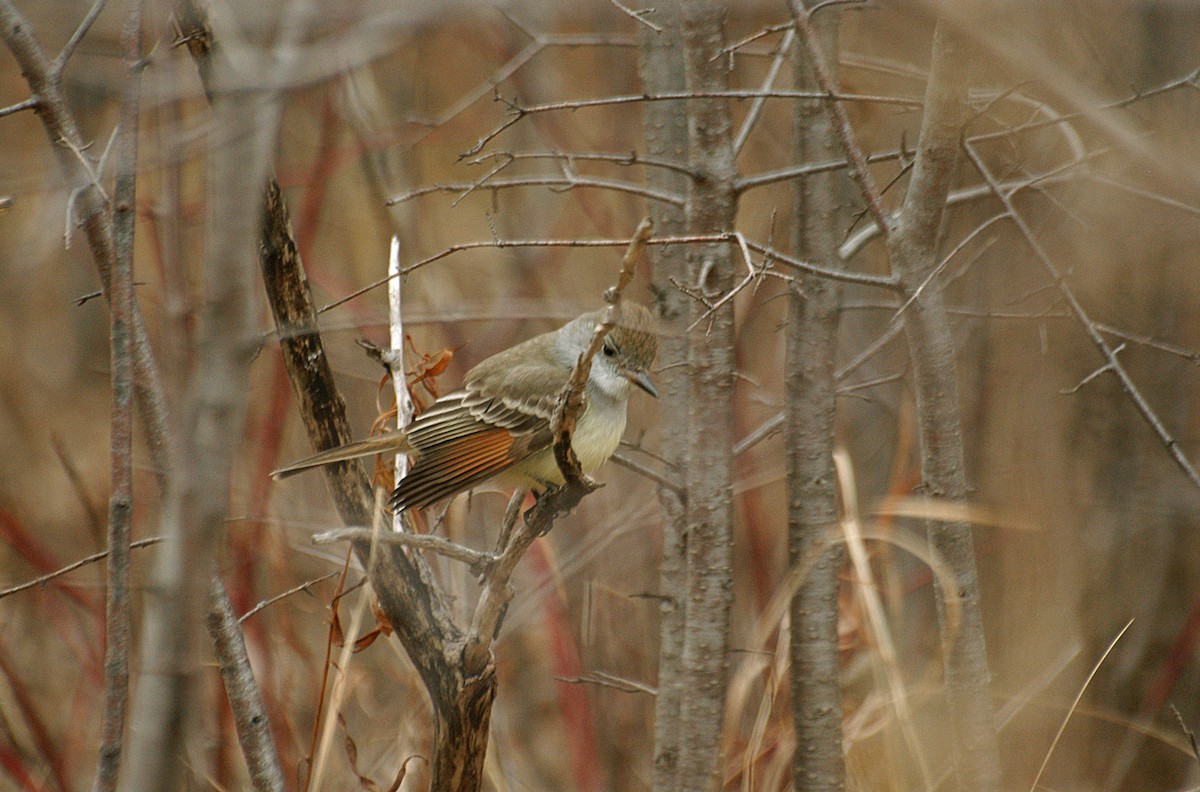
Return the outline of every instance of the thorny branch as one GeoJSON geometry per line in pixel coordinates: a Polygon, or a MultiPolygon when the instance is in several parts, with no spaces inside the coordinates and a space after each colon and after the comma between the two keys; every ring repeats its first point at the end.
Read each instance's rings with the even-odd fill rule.
{"type": "Polygon", "coordinates": [[[673,101],[695,99],[721,99],[750,100],[771,98],[782,99],[809,99],[830,100],[834,105],[838,102],[860,102],[908,107],[921,107],[921,100],[910,97],[841,93],[832,90],[819,92],[787,90],[733,90],[666,92],[615,96],[584,100],[568,101],[526,106],[521,106],[497,96],[497,101],[501,101],[508,105],[510,114],[507,119],[481,138],[472,148],[460,155],[459,160],[477,155],[495,138],[528,116],[556,111],[635,104],[646,102],[673,101]]]}
{"type": "Polygon", "coordinates": [[[626,193],[682,207],[684,200],[682,196],[656,191],[635,183],[601,178],[577,176],[569,172],[561,176],[525,176],[502,179],[491,179],[499,168],[479,180],[469,183],[439,183],[418,188],[390,198],[385,205],[393,206],[428,194],[442,192],[460,192],[455,204],[477,189],[507,189],[519,187],[549,187],[564,191],[580,188],[603,189],[626,193]]]}
{"type": "MultiPolygon", "coordinates": [[[[646,245],[677,245],[722,242],[741,245],[765,257],[801,271],[824,276],[844,282],[893,290],[897,288],[897,281],[891,277],[824,267],[798,259],[772,247],[747,239],[738,231],[720,233],[657,237],[646,240],[646,245]]],[[[582,248],[625,247],[631,243],[632,239],[496,239],[455,244],[400,269],[400,278],[447,257],[464,251],[490,248],[499,249],[530,247],[563,247],[582,248]]],[[[323,313],[340,306],[386,284],[391,276],[376,280],[321,307],[318,312],[323,313]]]]}
{"type": "Polygon", "coordinates": [[[1178,440],[1166,427],[1118,359],[1116,351],[1103,336],[1100,327],[1092,320],[1068,283],[1065,276],[1053,260],[1016,207],[1010,195],[1004,191],[973,145],[964,141],[963,147],[968,158],[1004,207],[1008,216],[1021,234],[1026,244],[1055,284],[1068,308],[1078,321],[1105,361],[1107,368],[1116,376],[1121,387],[1129,397],[1137,410],[1163,444],[1176,464],[1193,485],[1200,488],[1200,475],[1181,447],[1178,440]]]}
{"type": "MultiPolygon", "coordinates": [[[[108,557],[108,551],[104,550],[79,559],[61,568],[2,590],[0,590],[0,599],[34,588],[43,587],[53,580],[108,557]]],[[[164,537],[156,536],[134,541],[130,544],[130,549],[139,549],[160,543],[164,537]]]]}

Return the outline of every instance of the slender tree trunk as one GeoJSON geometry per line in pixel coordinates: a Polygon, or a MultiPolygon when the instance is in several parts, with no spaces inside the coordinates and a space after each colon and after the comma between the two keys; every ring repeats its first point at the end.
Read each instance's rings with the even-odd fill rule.
{"type": "Polygon", "coordinates": [[[133,790],[178,789],[186,762],[184,747],[192,715],[195,676],[202,671],[196,656],[196,639],[206,611],[211,560],[227,514],[230,463],[243,432],[250,364],[257,343],[253,327],[253,265],[258,219],[243,209],[244,196],[257,195],[271,160],[279,115],[274,104],[248,92],[219,95],[214,104],[214,119],[208,165],[209,181],[205,281],[209,296],[200,331],[196,373],[190,385],[185,413],[186,429],[176,482],[167,495],[163,517],[165,539],[157,557],[152,582],[147,586],[142,649],[142,674],[135,705],[129,776],[133,790]]]}
{"type": "MultiPolygon", "coordinates": [[[[687,492],[687,571],[683,665],[686,695],[681,706],[677,781],[679,790],[719,789],[722,764],[720,752],[728,671],[729,622],[732,599],[732,506],[733,378],[735,363],[732,300],[710,315],[704,302],[691,300],[691,321],[696,324],[688,338],[689,426],[684,478],[687,492]]],[[[694,233],[723,232],[733,228],[736,213],[735,170],[732,142],[732,119],[726,99],[697,99],[688,101],[689,158],[693,174],[686,205],[687,231],[694,233]]],[[[710,0],[698,0],[682,4],[682,23],[688,91],[713,92],[729,89],[727,63],[722,53],[725,7],[710,0]]],[[[712,304],[732,289],[736,267],[734,247],[726,244],[693,245],[688,252],[686,286],[712,304]]]]}
{"type": "Polygon", "coordinates": [[[122,88],[120,131],[114,147],[117,174],[113,197],[114,207],[112,224],[115,256],[110,289],[110,334],[112,397],[111,443],[111,489],[109,502],[108,557],[106,568],[106,585],[104,714],[101,733],[99,761],[93,783],[93,792],[109,792],[116,789],[123,750],[129,692],[129,652],[132,634],[132,609],[129,584],[133,499],[132,453],[133,421],[133,343],[131,328],[134,306],[133,262],[135,237],[140,78],[142,54],[142,0],[132,0],[122,31],[125,68],[129,70],[122,88]]]}
{"type": "MultiPolygon", "coordinates": [[[[959,137],[967,119],[968,61],[966,43],[939,21],[935,31],[929,81],[917,155],[897,227],[889,242],[889,251],[906,300],[921,290],[904,314],[913,372],[921,453],[923,486],[927,497],[963,502],[967,493],[955,346],[946,312],[942,286],[933,274],[939,264],[940,235],[946,198],[954,179],[960,155],[959,137]]],[[[990,679],[971,526],[963,522],[929,523],[930,545],[950,571],[952,590],[946,591],[941,580],[935,578],[942,639],[946,690],[956,744],[956,770],[961,790],[1000,790],[1002,777],[991,698],[990,679]],[[947,618],[946,597],[954,599],[960,611],[957,625],[947,618]]]]}
{"type": "MultiPolygon", "coordinates": [[[[683,492],[660,486],[659,495],[664,511],[660,588],[660,652],[655,717],[654,790],[675,790],[679,754],[680,712],[685,690],[682,670],[687,574],[686,497],[683,492]]],[[[669,476],[682,485],[689,434],[687,355],[688,298],[675,284],[686,280],[687,264],[682,246],[655,246],[648,249],[652,264],[652,281],[659,321],[659,385],[662,397],[660,453],[669,465],[669,476]]],[[[682,37],[677,3],[660,5],[656,18],[662,32],[642,26],[639,68],[644,90],[654,93],[686,90],[682,37]]],[[[682,101],[646,103],[644,124],[646,156],[687,164],[687,104],[682,101]]],[[[685,229],[684,209],[654,201],[649,208],[657,235],[677,235],[685,229]]],[[[651,189],[684,194],[689,183],[686,174],[662,168],[647,169],[647,184],[651,189]]]]}
{"type": "MultiPolygon", "coordinates": [[[[828,541],[838,525],[837,479],[833,460],[836,395],[834,373],[841,295],[840,284],[830,279],[807,275],[793,288],[790,296],[785,371],[785,437],[788,471],[788,564],[808,571],[792,602],[790,639],[792,705],[796,744],[793,760],[793,788],[799,792],[844,790],[845,773],[842,745],[842,716],[838,634],[838,587],[845,546],[828,541]]],[[[848,180],[844,172],[834,171],[801,178],[795,183],[793,248],[799,257],[834,269],[841,266],[837,248],[844,235],[848,180]]],[[[796,103],[795,132],[797,162],[828,161],[843,154],[827,113],[819,100],[796,103]]],[[[832,76],[836,77],[837,14],[828,10],[814,21],[832,76]]],[[[796,85],[799,90],[819,90],[806,48],[796,47],[796,85]]]]}

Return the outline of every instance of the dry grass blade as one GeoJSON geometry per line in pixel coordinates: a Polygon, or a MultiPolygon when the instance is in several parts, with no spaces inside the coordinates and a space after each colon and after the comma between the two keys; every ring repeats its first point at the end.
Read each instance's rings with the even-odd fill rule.
{"type": "Polygon", "coordinates": [[[843,536],[856,576],[857,589],[867,615],[868,626],[874,638],[874,645],[878,648],[879,664],[887,683],[890,701],[906,743],[917,765],[925,789],[934,789],[930,770],[909,703],[898,651],[886,616],[886,612],[866,549],[857,505],[858,491],[852,463],[845,449],[836,449],[834,455],[844,513],[842,522],[843,536]]]}
{"type": "Polygon", "coordinates": [[[1031,792],[1035,792],[1058,743],[1089,685],[1104,662],[1120,640],[1133,623],[1131,618],[1110,642],[1092,668],[1073,701],[1057,731],[1046,753],[1030,788],[1031,792]]]}

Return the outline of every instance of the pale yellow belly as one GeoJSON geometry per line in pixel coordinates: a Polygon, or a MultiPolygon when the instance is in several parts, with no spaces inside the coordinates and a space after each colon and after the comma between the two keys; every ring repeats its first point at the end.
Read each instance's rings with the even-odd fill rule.
{"type": "MultiPolygon", "coordinates": [[[[580,419],[572,438],[572,444],[584,472],[590,474],[607,461],[619,444],[626,425],[626,412],[623,405],[619,409],[599,410],[588,409],[580,419]]],[[[548,448],[511,469],[506,476],[512,483],[522,486],[544,485],[548,483],[562,484],[564,480],[555,461],[552,448],[548,448]]]]}

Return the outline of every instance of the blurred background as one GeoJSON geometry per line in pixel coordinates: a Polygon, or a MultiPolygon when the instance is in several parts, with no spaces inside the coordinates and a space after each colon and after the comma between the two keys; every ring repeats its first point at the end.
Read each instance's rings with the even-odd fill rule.
{"type": "MultiPolygon", "coordinates": [[[[1014,228],[1002,221],[973,236],[948,267],[973,505],[993,518],[976,532],[994,684],[1009,778],[1027,786],[1048,754],[1044,789],[1200,789],[1200,772],[1185,730],[1200,725],[1196,644],[1200,631],[1200,498],[1123,392],[1014,228]],[[1052,740],[1092,667],[1129,619],[1135,620],[1099,669],[1051,755],[1052,740]]],[[[647,210],[644,167],[613,161],[643,148],[641,103],[536,112],[489,138],[520,107],[638,93],[637,22],[615,2],[416,4],[322,0],[286,107],[276,166],[317,303],[325,306],[383,277],[393,233],[406,266],[468,242],[627,238],[647,210]]],[[[1200,457],[1196,404],[1200,343],[1197,215],[1200,205],[1199,95],[1187,77],[1200,68],[1200,7],[1188,2],[1044,3],[1010,1],[954,3],[953,16],[976,44],[974,133],[992,171],[1005,180],[1048,174],[1019,193],[1018,207],[1185,454],[1200,457]]],[[[598,476],[607,484],[535,546],[521,567],[497,654],[500,682],[488,759],[489,783],[499,790],[637,790],[651,787],[661,513],[653,481],[612,462],[598,476]]],[[[69,221],[70,196],[38,118],[27,111],[0,118],[0,559],[0,586],[14,585],[103,549],[108,489],[108,314],[85,242],[69,221]]],[[[102,700],[103,564],[0,600],[0,765],[17,788],[79,789],[91,778],[102,700]]],[[[192,348],[186,328],[203,298],[202,261],[207,103],[166,5],[150,3],[139,159],[136,292],[174,400],[192,348]]],[[[403,284],[410,367],[452,353],[435,386],[445,393],[482,358],[597,306],[618,269],[622,247],[483,246],[447,255],[413,272],[403,284]]],[[[341,568],[345,554],[309,540],[338,521],[318,474],[272,483],[268,471],[308,452],[263,301],[250,413],[235,470],[221,569],[237,611],[341,568]]],[[[783,438],[774,432],[737,454],[734,672],[726,726],[729,788],[787,789],[792,749],[783,654],[751,640],[786,570],[783,438]]],[[[857,501],[871,530],[923,541],[920,522],[889,515],[887,497],[910,494],[919,479],[903,334],[846,375],[837,431],[857,478],[857,501]]],[[[299,788],[321,698],[334,580],[324,579],[260,611],[243,624],[292,788],[299,788]]],[[[352,658],[343,727],[357,752],[337,740],[328,753],[330,786],[347,788],[356,771],[387,787],[406,757],[429,754],[429,703],[397,643],[381,639],[352,658]]],[[[842,618],[845,738],[851,789],[905,789],[916,762],[896,738],[876,635],[864,622],[855,575],[845,572],[842,618]]],[[[927,762],[944,771],[937,631],[928,569],[893,543],[872,543],[873,561],[927,762]]],[[[865,3],[840,10],[842,88],[860,94],[922,98],[931,27],[928,7],[865,3]]],[[[739,437],[749,437],[782,407],[784,284],[768,278],[736,297],[739,371],[734,410],[739,437]]],[[[389,398],[357,339],[387,345],[386,292],[377,287],[322,313],[321,326],[358,434],[365,435],[389,398]]],[[[123,4],[110,4],[68,65],[63,85],[94,157],[101,157],[115,124],[122,72],[118,39],[123,4]]],[[[244,776],[217,671],[211,670],[208,739],[191,758],[198,788],[239,788],[244,776]]],[[[790,102],[767,100],[736,161],[743,178],[794,166],[790,102]]],[[[886,333],[896,307],[868,289],[846,288],[838,367],[855,359],[886,333]]],[[[913,150],[921,116],[908,106],[854,102],[848,112],[867,151],[913,150]]],[[[791,182],[767,179],[742,194],[737,229],[786,250],[791,182]]],[[[507,494],[485,488],[452,502],[438,531],[479,548],[489,545],[507,494]]],[[[57,52],[91,5],[77,0],[18,2],[46,49],[57,52]]],[[[762,88],[784,35],[778,29],[730,51],[731,84],[762,88]]],[[[635,394],[623,454],[655,469],[659,404],[635,394]]],[[[732,3],[725,38],[736,43],[788,19],[782,3],[732,3]]],[[[147,453],[136,448],[135,539],[157,534],[158,502],[147,453]]],[[[956,204],[947,228],[947,251],[1001,210],[986,196],[956,204]]],[[[247,43],[268,49],[279,34],[280,4],[269,2],[240,23],[247,43]]],[[[0,55],[0,107],[26,99],[29,89],[9,54],[0,55]]],[[[461,567],[434,562],[466,615],[477,589],[461,567]]],[[[884,272],[887,259],[876,241],[851,261],[856,270],[884,272]]],[[[652,304],[646,266],[626,296],[652,304]]],[[[874,165],[880,185],[902,176],[895,159],[874,165]]],[[[402,789],[425,789],[426,768],[415,761],[402,789]]],[[[153,550],[135,550],[135,578],[144,582],[153,550]]],[[[736,130],[752,111],[748,101],[732,103],[736,130]]],[[[967,165],[960,186],[981,183],[967,165]]],[[[790,88],[790,65],[772,85],[790,88]]]]}

